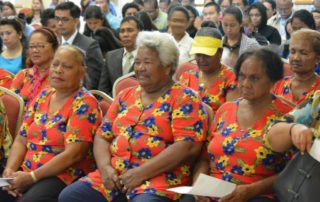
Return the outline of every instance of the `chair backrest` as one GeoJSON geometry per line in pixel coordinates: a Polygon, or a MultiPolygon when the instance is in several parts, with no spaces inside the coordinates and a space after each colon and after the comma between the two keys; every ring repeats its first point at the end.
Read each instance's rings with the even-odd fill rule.
{"type": "Polygon", "coordinates": [[[123,90],[127,88],[137,86],[139,85],[138,81],[135,77],[134,74],[135,76],[134,72],[129,73],[121,77],[116,80],[113,86],[113,98],[114,98],[123,90]]]}
{"type": "Polygon", "coordinates": [[[8,116],[8,123],[10,132],[13,138],[18,134],[22,120],[23,117],[24,103],[23,99],[17,94],[10,90],[6,88],[0,86],[0,91],[1,93],[0,98],[2,101],[5,107],[7,116],[8,116]]]}
{"type": "Polygon", "coordinates": [[[110,96],[103,92],[99,90],[90,90],[91,93],[99,100],[99,104],[101,109],[103,113],[104,116],[107,112],[110,106],[113,101],[113,97],[112,99],[110,96]]]}
{"type": "Polygon", "coordinates": [[[174,80],[179,80],[180,76],[185,72],[189,71],[190,70],[197,69],[197,65],[191,62],[188,62],[180,64],[176,70],[174,78],[176,79],[174,80]]]}

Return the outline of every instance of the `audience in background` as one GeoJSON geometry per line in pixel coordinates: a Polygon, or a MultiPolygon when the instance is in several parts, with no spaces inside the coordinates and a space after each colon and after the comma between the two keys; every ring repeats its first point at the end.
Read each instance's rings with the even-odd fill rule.
{"type": "Polygon", "coordinates": [[[130,3],[128,3],[124,4],[123,8],[122,9],[122,14],[123,18],[129,16],[135,16],[140,10],[139,6],[137,6],[139,5],[133,2],[130,3]]]}
{"type": "Polygon", "coordinates": [[[84,14],[84,18],[86,23],[85,28],[83,33],[85,36],[92,37],[96,29],[101,27],[105,27],[111,29],[112,29],[109,24],[105,17],[100,7],[96,6],[88,6],[84,14]]]}
{"type": "Polygon", "coordinates": [[[193,55],[190,55],[190,51],[192,43],[192,39],[186,31],[189,21],[189,16],[188,12],[184,7],[180,6],[176,6],[171,9],[170,10],[168,16],[168,31],[174,38],[178,45],[179,53],[179,64],[184,63],[190,61],[194,59],[193,55]]]}
{"type": "Polygon", "coordinates": [[[143,30],[146,31],[154,31],[158,30],[156,26],[153,23],[149,15],[144,11],[139,11],[136,15],[136,17],[140,20],[143,25],[143,30]]]}
{"type": "Polygon", "coordinates": [[[276,0],[276,6],[277,12],[273,17],[269,18],[267,24],[271,26],[272,26],[278,30],[281,37],[282,41],[283,42],[288,39],[286,36],[285,27],[286,23],[290,18],[294,12],[293,9],[293,4],[292,0],[276,0]]]}
{"type": "Polygon", "coordinates": [[[134,58],[136,57],[136,39],[139,32],[143,30],[143,26],[140,20],[133,16],[128,16],[123,19],[120,26],[120,41],[122,42],[123,48],[118,49],[108,52],[106,56],[105,64],[102,68],[102,71],[99,86],[99,90],[100,90],[110,95],[112,94],[112,88],[115,81],[120,77],[133,71],[134,58]]]}
{"type": "Polygon", "coordinates": [[[316,30],[319,31],[320,31],[320,10],[316,10],[312,11],[312,13],[316,26],[316,30]]]}
{"type": "Polygon", "coordinates": [[[250,19],[254,26],[256,31],[257,32],[264,36],[269,42],[271,44],[281,45],[281,37],[277,29],[269,25],[267,25],[267,14],[265,6],[260,2],[256,2],[249,6],[248,10],[248,14],[250,18],[250,19]]]}
{"type": "Polygon", "coordinates": [[[57,26],[57,31],[61,38],[61,44],[67,44],[76,46],[81,49],[86,53],[86,61],[85,61],[87,69],[87,73],[88,75],[85,80],[85,86],[89,89],[97,89],[99,84],[100,77],[103,66],[103,58],[98,42],[90,38],[83,35],[77,31],[77,27],[79,23],[80,12],[80,8],[72,2],[66,2],[58,5],[55,10],[55,15],[57,26]]]}
{"type": "Polygon", "coordinates": [[[120,18],[112,14],[110,10],[109,0],[95,0],[96,6],[100,7],[102,10],[105,16],[105,17],[110,25],[112,29],[116,30],[119,29],[120,24],[121,20],[120,18]]]}
{"type": "Polygon", "coordinates": [[[14,74],[18,73],[21,69],[25,68],[25,61],[26,55],[25,51],[26,51],[23,45],[25,38],[24,36],[22,24],[20,22],[17,18],[4,18],[0,20],[0,36],[4,46],[6,47],[4,51],[1,53],[0,58],[0,67],[14,74]]]}
{"type": "Polygon", "coordinates": [[[195,37],[197,31],[198,31],[197,29],[194,25],[196,18],[198,18],[199,14],[197,10],[192,6],[188,5],[185,5],[187,6],[183,6],[188,10],[189,16],[189,21],[188,25],[187,30],[186,30],[190,37],[193,38],[195,37]]]}
{"type": "Polygon", "coordinates": [[[158,2],[157,0],[144,0],[143,5],[143,10],[149,15],[152,20],[152,21],[159,31],[160,30],[166,30],[167,28],[167,14],[163,12],[159,9],[158,2]]]}
{"type": "Polygon", "coordinates": [[[243,18],[241,10],[238,7],[232,6],[225,9],[223,13],[222,25],[225,35],[223,39],[223,52],[221,60],[221,63],[225,65],[233,68],[239,56],[243,53],[248,50],[254,49],[259,47],[258,42],[254,39],[247,37],[243,32],[243,26],[242,22],[243,18]]]}
{"type": "Polygon", "coordinates": [[[266,7],[267,13],[267,19],[268,19],[275,15],[276,13],[276,4],[274,0],[265,0],[263,1],[262,2],[265,7],[266,7]]]}
{"type": "Polygon", "coordinates": [[[32,12],[30,17],[26,18],[27,23],[31,25],[36,29],[41,27],[41,14],[44,9],[43,1],[41,0],[32,0],[31,9],[32,12]]]}
{"type": "Polygon", "coordinates": [[[122,47],[122,45],[118,38],[117,39],[112,30],[105,27],[97,28],[93,35],[92,38],[98,41],[101,51],[105,59],[106,59],[106,53],[108,52],[122,47]]]}
{"type": "Polygon", "coordinates": [[[53,9],[47,8],[49,9],[45,9],[41,14],[41,19],[40,21],[43,27],[46,27],[52,30],[57,34],[56,25],[57,23],[56,22],[54,9],[53,9]]]}

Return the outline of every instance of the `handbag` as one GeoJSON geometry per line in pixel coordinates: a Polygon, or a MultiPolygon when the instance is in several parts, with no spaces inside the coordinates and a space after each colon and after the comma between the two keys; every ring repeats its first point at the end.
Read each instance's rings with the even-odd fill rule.
{"type": "Polygon", "coordinates": [[[320,163],[308,154],[307,151],[303,156],[299,151],[278,176],[274,184],[275,195],[282,202],[315,202],[320,201],[320,163]]]}

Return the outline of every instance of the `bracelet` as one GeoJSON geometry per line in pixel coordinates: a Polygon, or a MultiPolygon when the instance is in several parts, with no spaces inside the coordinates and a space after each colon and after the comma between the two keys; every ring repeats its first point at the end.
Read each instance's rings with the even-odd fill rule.
{"type": "Polygon", "coordinates": [[[38,181],[37,177],[35,175],[34,171],[32,171],[30,172],[31,178],[32,178],[34,183],[38,181]]]}
{"type": "Polygon", "coordinates": [[[292,137],[292,130],[294,126],[298,125],[298,123],[294,123],[290,126],[289,131],[289,136],[292,137]]]}

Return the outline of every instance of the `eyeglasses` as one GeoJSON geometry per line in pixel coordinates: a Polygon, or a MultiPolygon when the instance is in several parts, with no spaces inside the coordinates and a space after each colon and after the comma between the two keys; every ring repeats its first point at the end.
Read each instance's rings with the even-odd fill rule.
{"type": "Polygon", "coordinates": [[[58,22],[60,21],[62,23],[68,23],[71,19],[67,17],[61,17],[55,16],[55,20],[58,22]]]}
{"type": "Polygon", "coordinates": [[[31,50],[35,49],[38,50],[42,50],[46,48],[46,47],[50,45],[51,44],[29,44],[29,49],[31,50]]]}

